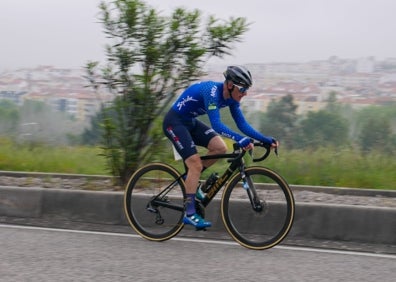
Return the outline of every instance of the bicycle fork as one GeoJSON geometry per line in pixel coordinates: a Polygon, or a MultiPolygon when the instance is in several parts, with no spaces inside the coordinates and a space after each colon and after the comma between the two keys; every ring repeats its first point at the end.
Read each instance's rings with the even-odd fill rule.
{"type": "Polygon", "coordinates": [[[264,209],[264,201],[260,200],[253,182],[250,176],[246,175],[246,174],[243,168],[240,170],[241,172],[243,187],[246,191],[251,204],[253,210],[257,212],[262,212],[264,209]]]}

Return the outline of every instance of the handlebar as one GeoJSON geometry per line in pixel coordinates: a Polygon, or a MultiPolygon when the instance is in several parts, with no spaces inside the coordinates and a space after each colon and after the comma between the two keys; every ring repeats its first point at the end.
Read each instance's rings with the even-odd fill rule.
{"type": "MultiPolygon", "coordinates": [[[[268,157],[271,152],[271,145],[269,144],[265,144],[261,142],[253,142],[254,146],[263,147],[267,150],[266,151],[261,157],[257,158],[253,158],[253,162],[255,162],[262,161],[268,157]]],[[[277,156],[278,154],[278,152],[276,147],[274,151],[277,156]]]]}
{"type": "MultiPolygon", "coordinates": [[[[272,145],[257,141],[254,141],[253,144],[256,147],[262,147],[266,149],[265,153],[261,156],[257,158],[253,158],[253,162],[257,162],[265,160],[269,155],[271,152],[271,146],[272,145]]],[[[232,162],[241,158],[248,152],[252,155],[252,150],[248,151],[246,151],[239,147],[238,143],[233,143],[234,153],[237,153],[236,157],[228,160],[228,162],[232,162]]],[[[278,154],[278,149],[276,148],[275,147],[274,151],[277,156],[278,154]]]]}
{"type": "MultiPolygon", "coordinates": [[[[246,151],[239,147],[238,143],[234,143],[233,146],[234,151],[231,153],[222,154],[210,155],[201,156],[202,161],[203,160],[214,159],[227,158],[227,162],[232,162],[241,159],[247,152],[252,155],[252,151],[246,151]]],[[[257,158],[253,158],[253,162],[257,162],[265,160],[269,155],[271,152],[271,145],[256,141],[252,142],[255,147],[262,147],[266,149],[265,153],[261,156],[257,158]]],[[[274,151],[277,156],[278,154],[277,147],[276,149],[275,147],[274,151]]]]}

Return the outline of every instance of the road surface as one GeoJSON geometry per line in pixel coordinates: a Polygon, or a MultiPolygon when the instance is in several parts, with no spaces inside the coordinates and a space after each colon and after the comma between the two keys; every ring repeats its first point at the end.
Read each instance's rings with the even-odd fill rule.
{"type": "Polygon", "coordinates": [[[357,281],[361,282],[368,281],[394,282],[396,270],[396,255],[302,247],[294,247],[283,245],[264,251],[255,251],[244,248],[229,240],[214,240],[180,237],[161,243],[150,242],[132,234],[95,231],[61,229],[5,224],[0,224],[0,281],[52,281],[112,281],[249,281],[357,281]]]}

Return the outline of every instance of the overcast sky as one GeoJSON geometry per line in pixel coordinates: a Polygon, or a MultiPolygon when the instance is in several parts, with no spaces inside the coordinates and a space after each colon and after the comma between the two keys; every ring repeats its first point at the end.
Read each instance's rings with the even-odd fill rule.
{"type": "MultiPolygon", "coordinates": [[[[227,19],[231,16],[246,17],[252,24],[249,31],[245,34],[244,42],[236,45],[234,56],[225,58],[224,63],[302,62],[312,60],[324,60],[333,55],[343,58],[357,58],[371,56],[381,59],[389,57],[396,57],[396,0],[247,0],[243,1],[229,0],[145,0],[149,5],[162,11],[162,15],[168,15],[175,7],[196,8],[202,11],[205,17],[210,14],[221,19],[227,19]]],[[[0,0],[0,70],[47,65],[78,68],[84,66],[88,60],[104,61],[104,46],[106,41],[102,31],[102,26],[98,22],[99,0],[0,0]]]]}

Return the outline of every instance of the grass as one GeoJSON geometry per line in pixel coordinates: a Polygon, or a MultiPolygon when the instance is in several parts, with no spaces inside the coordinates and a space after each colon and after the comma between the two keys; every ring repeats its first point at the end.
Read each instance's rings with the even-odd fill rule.
{"type": "Polygon", "coordinates": [[[350,149],[339,151],[329,148],[322,148],[317,151],[311,152],[295,150],[289,152],[285,151],[279,160],[272,160],[268,165],[287,179],[289,183],[300,185],[326,186],[341,187],[362,188],[396,190],[396,159],[390,155],[381,154],[377,152],[372,152],[366,155],[363,155],[350,149]]]}
{"type": "Polygon", "coordinates": [[[91,174],[106,175],[107,173],[105,166],[105,159],[99,155],[101,149],[92,147],[68,147],[64,146],[60,147],[47,146],[40,144],[21,145],[15,144],[6,139],[0,139],[0,170],[37,172],[69,173],[82,174],[91,174]]]}
{"type": "MultiPolygon", "coordinates": [[[[316,151],[292,150],[281,148],[279,158],[272,154],[267,161],[256,164],[246,159],[248,164],[257,165],[263,165],[276,171],[286,179],[288,183],[296,185],[306,185],[378,189],[396,190],[396,160],[394,156],[374,152],[364,155],[351,149],[344,149],[322,148],[316,151]]],[[[38,144],[32,145],[17,145],[6,139],[0,139],[0,170],[19,171],[65,173],[81,174],[108,175],[105,165],[105,159],[100,155],[101,149],[94,147],[51,147],[38,144]]],[[[221,161],[209,170],[223,172],[228,165],[227,161],[221,161]]],[[[173,164],[180,169],[182,167],[181,162],[176,163],[170,153],[167,158],[161,161],[173,164]]],[[[210,172],[204,173],[203,178],[210,172]]]]}

